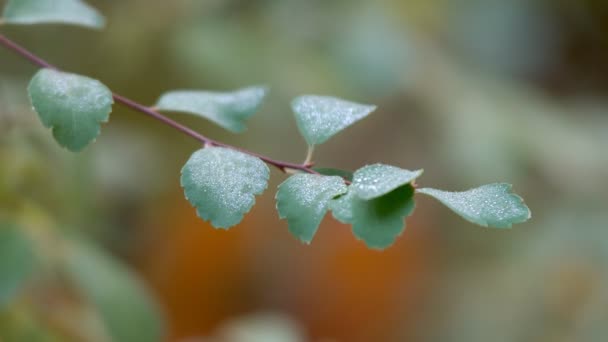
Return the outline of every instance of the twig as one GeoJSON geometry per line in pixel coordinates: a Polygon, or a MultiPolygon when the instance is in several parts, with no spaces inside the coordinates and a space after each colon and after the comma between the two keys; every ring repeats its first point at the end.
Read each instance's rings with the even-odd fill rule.
{"type": "MultiPolygon", "coordinates": [[[[315,174],[320,174],[311,168],[309,164],[304,163],[300,164],[277,160],[251,151],[217,141],[207,137],[203,134],[199,133],[188,127],[173,120],[154,109],[141,104],[119,94],[113,93],[113,97],[115,101],[135,111],[142,113],[151,117],[193,138],[207,146],[217,146],[231,149],[259,158],[268,164],[274,166],[283,172],[287,170],[297,170],[308,173],[315,174]]],[[[0,33],[0,44],[34,64],[41,67],[50,69],[59,70],[58,68],[32,53],[23,47],[9,39],[0,33]]]]}

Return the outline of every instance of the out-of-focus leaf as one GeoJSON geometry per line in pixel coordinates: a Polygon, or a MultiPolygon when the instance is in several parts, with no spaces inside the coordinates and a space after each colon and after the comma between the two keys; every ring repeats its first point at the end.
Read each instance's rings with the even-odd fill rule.
{"type": "Polygon", "coordinates": [[[333,37],[329,48],[332,67],[342,79],[343,84],[354,88],[360,93],[375,97],[387,97],[413,82],[416,65],[415,50],[407,28],[402,25],[389,13],[375,3],[367,2],[360,4],[363,6],[353,6],[344,16],[337,30],[337,36],[333,37]]]}
{"type": "Polygon", "coordinates": [[[447,38],[453,43],[452,48],[456,51],[465,59],[481,70],[487,69],[491,71],[513,76],[520,76],[530,73],[537,73],[556,61],[552,60],[558,55],[556,35],[557,26],[549,11],[544,10],[536,3],[524,0],[503,1],[497,0],[456,3],[451,3],[445,10],[450,12],[450,29],[447,38]],[[522,51],[512,55],[511,51],[522,51]]]}
{"type": "Polygon", "coordinates": [[[173,91],[163,94],[155,106],[158,109],[164,111],[173,111],[187,113],[206,118],[228,130],[237,133],[246,130],[245,121],[257,111],[263,102],[268,91],[267,87],[259,86],[254,86],[230,92],[186,91],[173,91]]]}
{"type": "Polygon", "coordinates": [[[287,219],[290,232],[292,233],[302,241],[306,243],[311,242],[328,208],[329,201],[338,195],[345,193],[348,190],[342,178],[335,176],[323,176],[311,174],[295,174],[289,178],[279,186],[276,196],[277,204],[277,208],[280,218],[287,219]]]}
{"type": "Polygon", "coordinates": [[[512,185],[504,183],[487,184],[474,189],[461,192],[450,192],[429,188],[418,189],[417,192],[428,195],[435,198],[459,215],[469,221],[485,227],[506,228],[510,228],[514,224],[524,222],[531,218],[531,211],[525,204],[522,198],[511,192],[512,185]]]}
{"type": "Polygon", "coordinates": [[[348,181],[352,181],[353,177],[353,172],[345,170],[338,169],[332,168],[327,168],[313,167],[313,170],[320,173],[320,174],[328,176],[338,176],[348,181]]]}
{"type": "Polygon", "coordinates": [[[142,283],[133,273],[118,261],[93,246],[80,241],[74,241],[69,244],[69,253],[66,259],[66,269],[69,276],[83,296],[93,304],[98,311],[106,329],[113,341],[122,342],[150,342],[163,340],[163,322],[159,310],[142,283]]]}
{"type": "Polygon", "coordinates": [[[45,127],[52,128],[53,135],[57,142],[71,151],[80,151],[96,138],[100,132],[100,122],[106,122],[111,111],[113,102],[112,92],[99,81],[79,75],[66,73],[50,69],[41,69],[33,78],[28,87],[30,101],[45,127]]]}
{"type": "Polygon", "coordinates": [[[25,24],[58,23],[82,26],[98,29],[104,28],[105,20],[94,8],[79,0],[9,0],[4,10],[3,14],[2,21],[13,24],[25,24]]]}
{"type": "Polygon", "coordinates": [[[182,170],[181,183],[186,197],[197,210],[198,215],[205,220],[209,220],[217,228],[229,228],[239,223],[255,203],[254,196],[260,194],[266,189],[269,176],[269,169],[261,159],[228,148],[216,147],[207,147],[194,152],[182,170]]]}
{"type": "Polygon", "coordinates": [[[334,217],[341,222],[352,224],[354,235],[359,239],[363,240],[369,248],[382,249],[389,247],[403,231],[405,227],[404,219],[412,213],[415,207],[413,196],[414,192],[412,185],[405,185],[383,196],[369,200],[364,200],[358,197],[351,188],[346,195],[330,201],[330,207],[334,217]]]}
{"type": "Polygon", "coordinates": [[[30,242],[18,227],[8,224],[0,223],[0,308],[6,305],[19,291],[33,271],[35,264],[35,257],[30,242]]]}
{"type": "Polygon", "coordinates": [[[356,171],[353,178],[352,190],[360,199],[368,200],[382,196],[404,185],[411,183],[423,173],[423,170],[411,171],[388,165],[380,164],[372,164],[364,167],[356,171]]]}
{"type": "Polygon", "coordinates": [[[255,313],[247,316],[229,320],[221,325],[217,335],[218,341],[243,342],[303,342],[305,339],[305,334],[302,328],[294,321],[284,315],[269,313],[255,313]]]}
{"type": "Polygon", "coordinates": [[[356,122],[364,118],[376,109],[376,106],[356,103],[333,97],[312,95],[304,95],[293,100],[292,105],[292,110],[294,111],[298,127],[301,133],[309,145],[315,145],[322,144],[334,135],[356,122]]]}

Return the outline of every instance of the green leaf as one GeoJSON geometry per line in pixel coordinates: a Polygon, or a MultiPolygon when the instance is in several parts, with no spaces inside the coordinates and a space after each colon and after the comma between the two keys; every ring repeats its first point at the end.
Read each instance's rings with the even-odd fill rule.
{"type": "Polygon", "coordinates": [[[418,189],[417,192],[428,195],[435,198],[451,209],[456,213],[469,221],[485,227],[508,228],[514,224],[524,222],[531,218],[531,212],[524,202],[522,198],[517,195],[512,193],[512,185],[504,183],[496,183],[482,186],[471,190],[460,192],[450,192],[429,188],[418,189]]]}
{"type": "Polygon", "coordinates": [[[244,131],[246,127],[245,123],[248,118],[258,111],[268,91],[267,87],[259,86],[240,89],[232,92],[185,91],[174,91],[163,94],[155,106],[159,110],[181,112],[195,115],[208,119],[226,129],[236,133],[244,131]]]}
{"type": "Polygon", "coordinates": [[[355,194],[361,199],[368,200],[382,196],[404,185],[411,183],[423,173],[423,170],[411,171],[388,165],[380,164],[372,164],[364,167],[356,171],[353,178],[352,188],[355,194]]]}
{"type": "Polygon", "coordinates": [[[239,223],[255,203],[254,195],[260,194],[266,189],[269,176],[269,169],[263,161],[258,158],[228,148],[216,147],[207,147],[193,153],[189,160],[182,169],[181,184],[184,189],[186,197],[197,210],[198,215],[205,220],[209,220],[217,228],[229,228],[239,223]]]}
{"type": "Polygon", "coordinates": [[[342,178],[335,176],[323,176],[311,174],[295,174],[289,178],[279,186],[276,196],[278,213],[281,219],[287,219],[290,232],[292,233],[302,241],[306,243],[311,242],[321,222],[327,211],[330,200],[337,196],[346,192],[347,188],[342,178]]]}
{"type": "Polygon", "coordinates": [[[18,24],[62,23],[83,26],[98,29],[104,28],[105,20],[94,8],[79,0],[9,0],[4,10],[2,20],[7,23],[18,24]]]}
{"type": "Polygon", "coordinates": [[[364,118],[377,108],[376,106],[360,104],[333,97],[310,95],[304,95],[293,100],[292,105],[292,110],[294,111],[298,127],[301,133],[309,145],[316,145],[321,144],[333,136],[354,123],[364,118]]]}
{"type": "Polygon", "coordinates": [[[112,108],[113,100],[111,91],[99,81],[83,76],[61,72],[50,69],[41,69],[33,78],[28,87],[29,97],[34,109],[38,114],[45,127],[52,128],[53,136],[59,144],[72,151],[80,151],[96,138],[100,132],[100,122],[107,122],[112,108]]]}
{"type": "Polygon", "coordinates": [[[338,176],[348,181],[352,181],[353,177],[353,172],[345,170],[338,169],[332,168],[327,168],[313,167],[312,169],[317,172],[323,175],[330,176],[338,176]]]}
{"type": "Polygon", "coordinates": [[[404,219],[412,213],[415,207],[413,196],[414,192],[412,185],[405,185],[383,196],[369,200],[364,200],[358,197],[352,190],[352,185],[347,194],[331,201],[330,206],[334,217],[341,222],[352,224],[354,235],[359,239],[364,241],[369,248],[379,249],[383,249],[390,246],[403,231],[405,227],[405,223],[404,219]]]}
{"type": "Polygon", "coordinates": [[[120,262],[104,252],[89,244],[77,240],[69,242],[66,260],[66,270],[69,277],[83,296],[95,306],[112,341],[123,342],[136,342],[159,341],[163,340],[163,324],[159,309],[156,304],[139,278],[120,262]]]}
{"type": "Polygon", "coordinates": [[[7,304],[20,290],[34,269],[35,263],[35,258],[32,246],[27,238],[20,229],[12,225],[0,223],[0,309],[7,304]]]}

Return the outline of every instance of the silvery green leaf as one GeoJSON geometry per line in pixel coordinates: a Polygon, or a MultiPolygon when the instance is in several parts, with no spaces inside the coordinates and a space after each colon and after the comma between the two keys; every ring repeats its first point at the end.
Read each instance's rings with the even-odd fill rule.
{"type": "Polygon", "coordinates": [[[382,196],[369,200],[365,200],[358,197],[352,189],[352,186],[346,194],[330,202],[330,208],[334,217],[341,222],[352,224],[354,235],[359,239],[363,240],[369,248],[382,249],[389,247],[403,231],[405,227],[405,223],[404,219],[412,213],[415,207],[413,196],[414,192],[412,185],[405,185],[390,192],[382,196]]]}
{"type": "Polygon", "coordinates": [[[450,192],[429,188],[418,189],[417,192],[434,197],[456,213],[469,221],[485,227],[508,228],[514,224],[524,222],[531,218],[531,211],[525,204],[522,198],[511,192],[512,185],[504,183],[487,184],[474,189],[461,192],[450,192]]]}
{"type": "Polygon", "coordinates": [[[309,145],[315,145],[322,144],[334,135],[351,125],[367,116],[376,109],[377,106],[361,104],[333,97],[312,95],[305,95],[296,98],[292,102],[292,110],[294,111],[298,127],[301,133],[309,145]]]}
{"type": "Polygon", "coordinates": [[[231,149],[220,147],[207,147],[194,152],[182,169],[181,183],[186,197],[197,210],[198,215],[205,220],[211,221],[213,226],[226,229],[239,223],[255,203],[254,196],[260,194],[266,189],[269,176],[269,169],[261,159],[231,149]]]}
{"type": "Polygon", "coordinates": [[[39,116],[44,126],[52,129],[53,136],[59,144],[72,151],[80,151],[96,138],[100,132],[100,123],[108,121],[113,102],[112,92],[108,88],[98,81],[87,77],[58,71],[50,69],[41,69],[32,79],[28,87],[29,96],[33,107],[39,116]]]}
{"type": "Polygon", "coordinates": [[[187,90],[179,91],[173,91],[163,94],[155,106],[159,110],[181,112],[191,114],[205,118],[215,123],[228,130],[236,133],[244,131],[246,127],[245,123],[248,118],[257,112],[263,102],[268,91],[267,87],[259,86],[254,86],[230,92],[218,92],[187,90]]]}
{"type": "Polygon", "coordinates": [[[423,170],[411,171],[388,165],[380,164],[372,164],[364,167],[356,171],[353,178],[352,190],[360,199],[368,200],[382,196],[404,185],[411,183],[423,173],[423,170]]]}
{"type": "Polygon", "coordinates": [[[295,174],[289,178],[279,186],[276,196],[277,204],[277,208],[280,218],[287,219],[290,232],[292,233],[302,241],[306,243],[311,242],[328,208],[329,201],[338,195],[345,193],[348,190],[342,178],[335,176],[326,176],[311,174],[295,174]]]}

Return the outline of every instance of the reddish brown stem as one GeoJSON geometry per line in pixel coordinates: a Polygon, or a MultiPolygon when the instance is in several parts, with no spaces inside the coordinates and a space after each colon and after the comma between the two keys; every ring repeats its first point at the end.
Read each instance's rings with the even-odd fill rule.
{"type": "MultiPolygon", "coordinates": [[[[187,135],[208,146],[217,146],[232,149],[259,158],[268,164],[274,166],[283,172],[287,169],[297,170],[313,174],[320,174],[312,169],[310,165],[306,164],[300,164],[276,160],[254,152],[217,141],[207,137],[202,134],[197,132],[186,126],[175,121],[153,109],[116,93],[112,93],[115,101],[131,109],[149,116],[187,135]]],[[[58,70],[59,69],[1,34],[0,35],[0,44],[11,50],[32,63],[40,67],[58,70]]]]}

